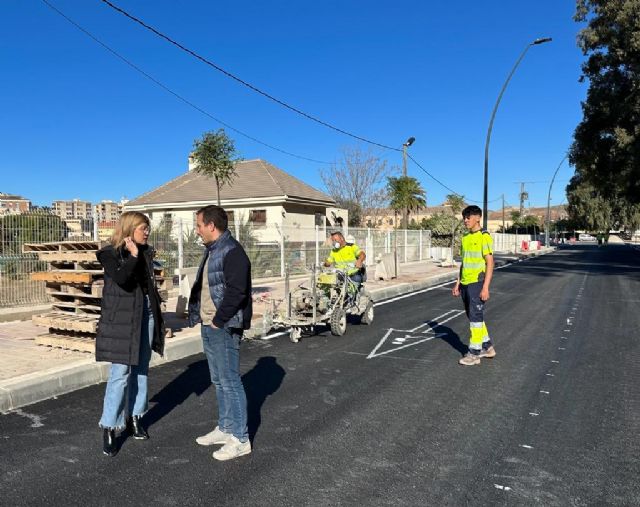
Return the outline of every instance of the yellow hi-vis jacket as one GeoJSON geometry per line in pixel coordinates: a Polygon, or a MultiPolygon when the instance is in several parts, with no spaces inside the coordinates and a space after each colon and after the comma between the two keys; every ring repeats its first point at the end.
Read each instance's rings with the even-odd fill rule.
{"type": "Polygon", "coordinates": [[[355,244],[351,245],[347,244],[339,249],[332,249],[327,260],[326,258],[327,263],[335,265],[336,268],[345,271],[349,275],[356,273],[359,269],[355,267],[355,263],[361,251],[359,247],[355,244]]]}
{"type": "Polygon", "coordinates": [[[485,256],[493,254],[491,235],[487,231],[481,230],[474,232],[468,232],[463,235],[461,246],[462,267],[460,284],[465,285],[478,282],[480,275],[486,271],[486,265],[485,256]]]}

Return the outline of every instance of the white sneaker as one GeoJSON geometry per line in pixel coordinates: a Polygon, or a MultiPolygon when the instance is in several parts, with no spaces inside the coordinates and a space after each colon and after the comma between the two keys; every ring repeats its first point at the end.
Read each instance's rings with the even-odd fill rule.
{"type": "Polygon", "coordinates": [[[219,444],[226,444],[233,435],[221,431],[217,425],[214,430],[202,436],[196,438],[196,442],[200,445],[205,446],[209,446],[219,444]]]}
{"type": "Polygon", "coordinates": [[[213,457],[217,460],[224,461],[228,460],[251,453],[251,444],[249,440],[245,442],[240,442],[236,437],[232,435],[223,447],[213,453],[213,457]]]}

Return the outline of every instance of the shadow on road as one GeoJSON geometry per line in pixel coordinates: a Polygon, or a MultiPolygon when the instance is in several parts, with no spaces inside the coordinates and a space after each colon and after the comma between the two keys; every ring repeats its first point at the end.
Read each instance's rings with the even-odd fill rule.
{"type": "Polygon", "coordinates": [[[458,334],[449,327],[438,323],[437,321],[427,321],[426,323],[433,331],[436,335],[440,334],[441,340],[448,344],[462,355],[465,355],[468,351],[468,346],[462,342],[458,334]]]}
{"type": "MultiPolygon", "coordinates": [[[[149,400],[155,403],[144,417],[145,426],[150,427],[167,415],[175,408],[183,403],[193,394],[199,396],[207,390],[211,384],[209,368],[206,360],[200,360],[189,365],[186,370],[179,375],[149,400]]],[[[250,437],[253,441],[261,422],[261,408],[267,398],[278,390],[286,373],[284,369],[278,364],[275,357],[267,356],[259,359],[253,368],[242,376],[242,380],[247,397],[248,427],[250,437]]],[[[126,432],[121,436],[126,440],[126,432]]]]}
{"type": "Polygon", "coordinates": [[[150,401],[156,403],[145,415],[144,419],[146,427],[150,427],[167,415],[175,408],[183,403],[192,394],[199,396],[206,391],[211,384],[209,369],[206,360],[199,360],[199,361],[189,364],[186,370],[181,373],[173,380],[152,397],[150,401]]]}
{"type": "Polygon", "coordinates": [[[266,356],[259,359],[254,367],[242,376],[242,381],[245,388],[247,399],[248,421],[248,430],[250,439],[253,441],[256,434],[261,423],[261,410],[265,400],[279,389],[286,374],[285,370],[278,364],[276,358],[271,356],[266,356]]]}

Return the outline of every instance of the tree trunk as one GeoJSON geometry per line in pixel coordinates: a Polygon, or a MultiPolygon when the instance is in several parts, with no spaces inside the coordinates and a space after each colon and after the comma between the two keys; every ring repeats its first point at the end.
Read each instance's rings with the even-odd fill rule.
{"type": "Polygon", "coordinates": [[[215,178],[217,193],[217,205],[219,206],[221,205],[220,198],[220,186],[219,181],[217,175],[215,178]]]}

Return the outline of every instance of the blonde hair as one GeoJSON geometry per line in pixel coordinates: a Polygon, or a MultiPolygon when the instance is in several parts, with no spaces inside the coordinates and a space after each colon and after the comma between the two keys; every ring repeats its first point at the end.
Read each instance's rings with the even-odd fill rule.
{"type": "Polygon", "coordinates": [[[110,243],[116,248],[121,248],[125,241],[125,238],[133,236],[134,230],[139,226],[143,224],[150,226],[150,219],[145,215],[136,211],[129,211],[122,214],[116,226],[110,243]]]}

